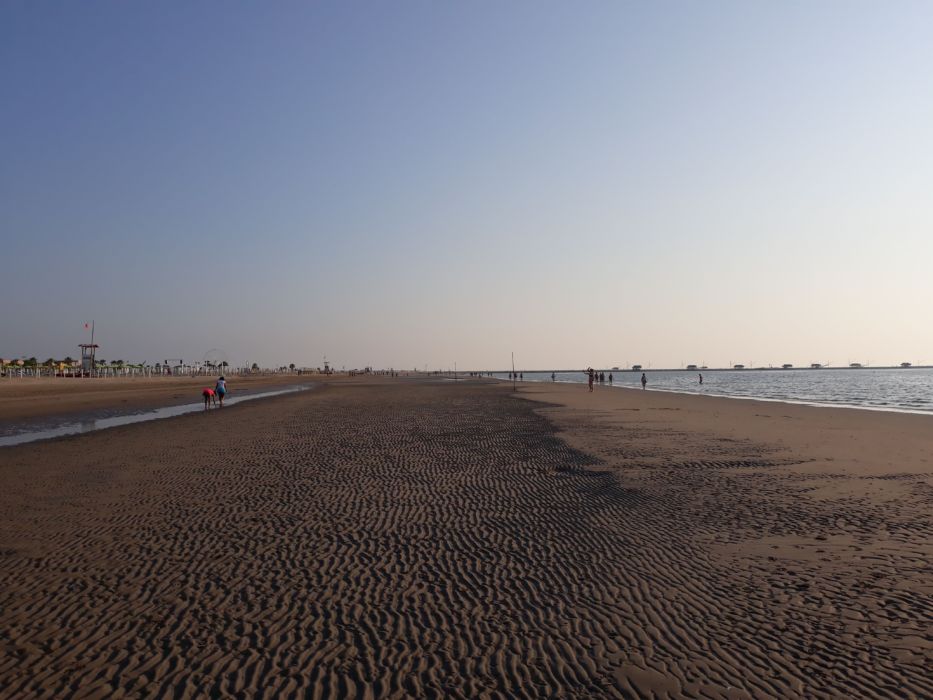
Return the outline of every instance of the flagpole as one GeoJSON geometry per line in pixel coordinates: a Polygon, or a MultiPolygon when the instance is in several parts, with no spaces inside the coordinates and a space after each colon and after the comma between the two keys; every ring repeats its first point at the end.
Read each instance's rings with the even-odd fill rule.
{"type": "Polygon", "coordinates": [[[513,387],[513,391],[516,391],[516,384],[515,386],[516,378],[515,372],[514,357],[514,350],[511,354],[512,360],[512,369],[513,387]]]}

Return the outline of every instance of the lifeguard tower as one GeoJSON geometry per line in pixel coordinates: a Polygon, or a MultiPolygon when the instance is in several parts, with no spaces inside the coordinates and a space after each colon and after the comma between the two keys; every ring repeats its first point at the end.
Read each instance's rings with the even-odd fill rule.
{"type": "Polygon", "coordinates": [[[81,362],[82,372],[90,374],[95,368],[95,356],[96,350],[99,346],[93,343],[87,344],[80,344],[79,347],[81,350],[81,362]]]}
{"type": "MultiPolygon", "coordinates": [[[[81,351],[81,362],[82,374],[86,376],[91,376],[91,373],[96,369],[95,358],[96,350],[99,346],[94,343],[94,335],[95,325],[93,320],[90,326],[90,343],[78,344],[81,351]]],[[[85,323],[85,329],[88,329],[88,324],[85,323]]]]}

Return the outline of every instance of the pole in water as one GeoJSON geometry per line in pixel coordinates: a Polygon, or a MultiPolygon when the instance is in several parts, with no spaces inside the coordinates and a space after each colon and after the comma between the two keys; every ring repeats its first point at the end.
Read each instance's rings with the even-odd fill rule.
{"type": "Polygon", "coordinates": [[[516,389],[516,377],[515,373],[514,356],[514,352],[511,353],[512,359],[512,369],[513,387],[513,391],[517,390],[516,389]]]}

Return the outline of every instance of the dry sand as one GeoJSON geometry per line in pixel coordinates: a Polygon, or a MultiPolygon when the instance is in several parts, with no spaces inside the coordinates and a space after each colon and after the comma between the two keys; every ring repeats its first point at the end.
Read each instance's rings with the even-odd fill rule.
{"type": "Polygon", "coordinates": [[[3,697],[245,695],[372,697],[930,697],[931,551],[931,418],[791,406],[633,391],[524,385],[516,398],[504,385],[379,379],[345,381],[300,394],[0,451],[0,693],[3,697]]]}

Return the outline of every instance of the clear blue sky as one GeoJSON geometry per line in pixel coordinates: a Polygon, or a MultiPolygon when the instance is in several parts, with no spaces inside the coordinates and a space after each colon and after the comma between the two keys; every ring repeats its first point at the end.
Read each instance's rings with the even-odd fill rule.
{"type": "Polygon", "coordinates": [[[95,318],[104,359],[200,359],[209,348],[223,348],[234,362],[320,364],[324,353],[338,365],[504,367],[513,349],[523,367],[748,362],[933,361],[933,196],[933,3],[872,2],[692,3],[551,2],[247,3],[5,2],[0,7],[0,276],[0,356],[75,356],[85,321],[95,318]]]}

